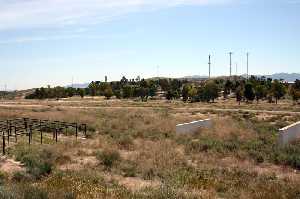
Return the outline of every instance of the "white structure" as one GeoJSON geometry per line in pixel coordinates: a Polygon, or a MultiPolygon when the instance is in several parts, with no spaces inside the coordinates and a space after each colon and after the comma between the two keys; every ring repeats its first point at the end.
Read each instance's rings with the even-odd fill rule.
{"type": "Polygon", "coordinates": [[[300,121],[298,122],[293,124],[289,126],[283,128],[279,130],[279,139],[278,141],[280,145],[284,145],[290,143],[294,141],[300,140],[300,121]]]}
{"type": "Polygon", "coordinates": [[[204,128],[202,127],[209,128],[212,126],[212,122],[211,119],[207,119],[205,120],[193,121],[193,122],[181,124],[176,125],[176,133],[179,134],[185,134],[197,132],[198,129],[199,131],[199,128],[204,128]]]}

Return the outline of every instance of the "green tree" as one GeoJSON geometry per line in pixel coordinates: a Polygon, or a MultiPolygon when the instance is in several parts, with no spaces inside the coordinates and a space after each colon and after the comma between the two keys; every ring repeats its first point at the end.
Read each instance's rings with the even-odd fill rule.
{"type": "Polygon", "coordinates": [[[122,94],[123,98],[131,98],[133,95],[133,91],[132,86],[128,85],[125,85],[122,90],[122,94]]]}
{"type": "Polygon", "coordinates": [[[253,85],[249,82],[247,83],[246,83],[244,91],[244,97],[246,98],[247,102],[252,101],[255,99],[255,94],[253,90],[253,85]]]}
{"type": "Polygon", "coordinates": [[[255,98],[258,104],[259,100],[260,100],[264,98],[265,96],[266,98],[266,90],[265,86],[260,84],[261,85],[257,85],[254,89],[255,94],[255,98]]]}
{"type": "Polygon", "coordinates": [[[113,92],[111,86],[107,86],[105,90],[104,91],[104,96],[107,98],[105,99],[109,99],[113,96],[113,92]]]}
{"type": "Polygon", "coordinates": [[[240,85],[236,88],[235,92],[236,98],[236,100],[239,104],[239,106],[243,98],[243,90],[241,85],[240,85]]]}
{"type": "Polygon", "coordinates": [[[284,84],[277,80],[274,80],[272,83],[271,88],[271,92],[272,96],[276,99],[275,100],[276,105],[278,103],[278,99],[279,100],[286,94],[286,90],[284,84]]]}
{"type": "Polygon", "coordinates": [[[297,102],[300,98],[300,80],[296,80],[294,84],[289,87],[289,94],[292,98],[294,102],[297,102]]]}
{"type": "Polygon", "coordinates": [[[225,99],[226,99],[231,92],[233,84],[230,80],[226,80],[225,84],[224,85],[224,90],[223,95],[225,99]]]}
{"type": "Polygon", "coordinates": [[[79,89],[79,94],[81,98],[84,98],[85,94],[85,89],[79,89]]]}
{"type": "Polygon", "coordinates": [[[210,101],[215,102],[213,101],[219,97],[219,89],[217,84],[213,81],[209,81],[204,85],[203,89],[200,89],[200,93],[197,93],[201,95],[199,98],[203,101],[210,102],[210,101]]]}
{"type": "Polygon", "coordinates": [[[89,85],[88,87],[90,90],[90,92],[91,96],[95,96],[98,95],[100,84],[100,82],[98,81],[94,81],[96,82],[92,81],[89,85]]]}
{"type": "Polygon", "coordinates": [[[183,87],[182,92],[182,98],[184,102],[188,101],[189,97],[189,93],[191,88],[191,85],[187,84],[186,83],[183,87]]]}

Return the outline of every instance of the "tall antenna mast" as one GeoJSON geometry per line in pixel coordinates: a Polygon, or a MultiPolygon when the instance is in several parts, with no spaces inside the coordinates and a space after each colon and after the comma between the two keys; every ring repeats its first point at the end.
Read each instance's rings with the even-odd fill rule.
{"type": "Polygon", "coordinates": [[[229,51],[230,59],[230,78],[232,75],[232,54],[234,53],[230,52],[229,51]]]}
{"type": "Polygon", "coordinates": [[[209,80],[211,77],[211,55],[209,55],[209,63],[208,61],[209,67],[209,80]]]}
{"type": "Polygon", "coordinates": [[[249,78],[249,52],[247,52],[247,81],[249,78]]]}

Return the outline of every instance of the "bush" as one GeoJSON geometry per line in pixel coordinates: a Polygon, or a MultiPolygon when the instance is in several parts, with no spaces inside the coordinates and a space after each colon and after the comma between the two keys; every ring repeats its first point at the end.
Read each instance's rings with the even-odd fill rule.
{"type": "Polygon", "coordinates": [[[130,149],[130,148],[133,144],[133,138],[131,136],[125,135],[121,135],[118,139],[117,141],[120,146],[125,149],[130,149]]]}
{"type": "Polygon", "coordinates": [[[54,165],[54,163],[59,156],[58,155],[56,151],[52,150],[49,148],[43,148],[41,149],[33,147],[18,145],[20,146],[17,146],[14,152],[16,157],[16,160],[21,162],[26,166],[27,170],[28,173],[32,175],[35,179],[39,179],[43,176],[50,174],[52,172],[54,165]]]}
{"type": "Polygon", "coordinates": [[[4,184],[5,179],[5,175],[0,171],[0,185],[4,184]]]}
{"type": "Polygon", "coordinates": [[[121,159],[119,152],[116,150],[105,150],[101,152],[97,152],[96,157],[107,169],[110,169],[120,161],[121,159]]]}
{"type": "Polygon", "coordinates": [[[124,161],[126,162],[122,163],[121,169],[123,173],[123,176],[126,177],[136,177],[137,170],[137,166],[136,163],[129,161],[124,161]]]}
{"type": "Polygon", "coordinates": [[[30,180],[30,176],[28,176],[28,174],[22,171],[18,172],[15,172],[13,175],[12,180],[16,182],[24,182],[30,180]]]}

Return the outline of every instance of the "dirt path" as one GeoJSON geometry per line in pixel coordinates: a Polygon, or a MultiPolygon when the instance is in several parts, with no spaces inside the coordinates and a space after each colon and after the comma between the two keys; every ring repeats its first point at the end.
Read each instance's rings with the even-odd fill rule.
{"type": "Polygon", "coordinates": [[[191,108],[186,107],[178,108],[159,106],[153,106],[155,107],[147,106],[71,106],[51,105],[25,104],[0,104],[0,107],[7,108],[48,108],[55,107],[65,109],[92,109],[96,110],[109,109],[166,109],[178,111],[207,111],[228,112],[239,112],[260,113],[279,114],[300,115],[300,112],[288,111],[273,111],[267,110],[247,109],[232,109],[228,108],[198,107],[189,107],[191,108]]]}

